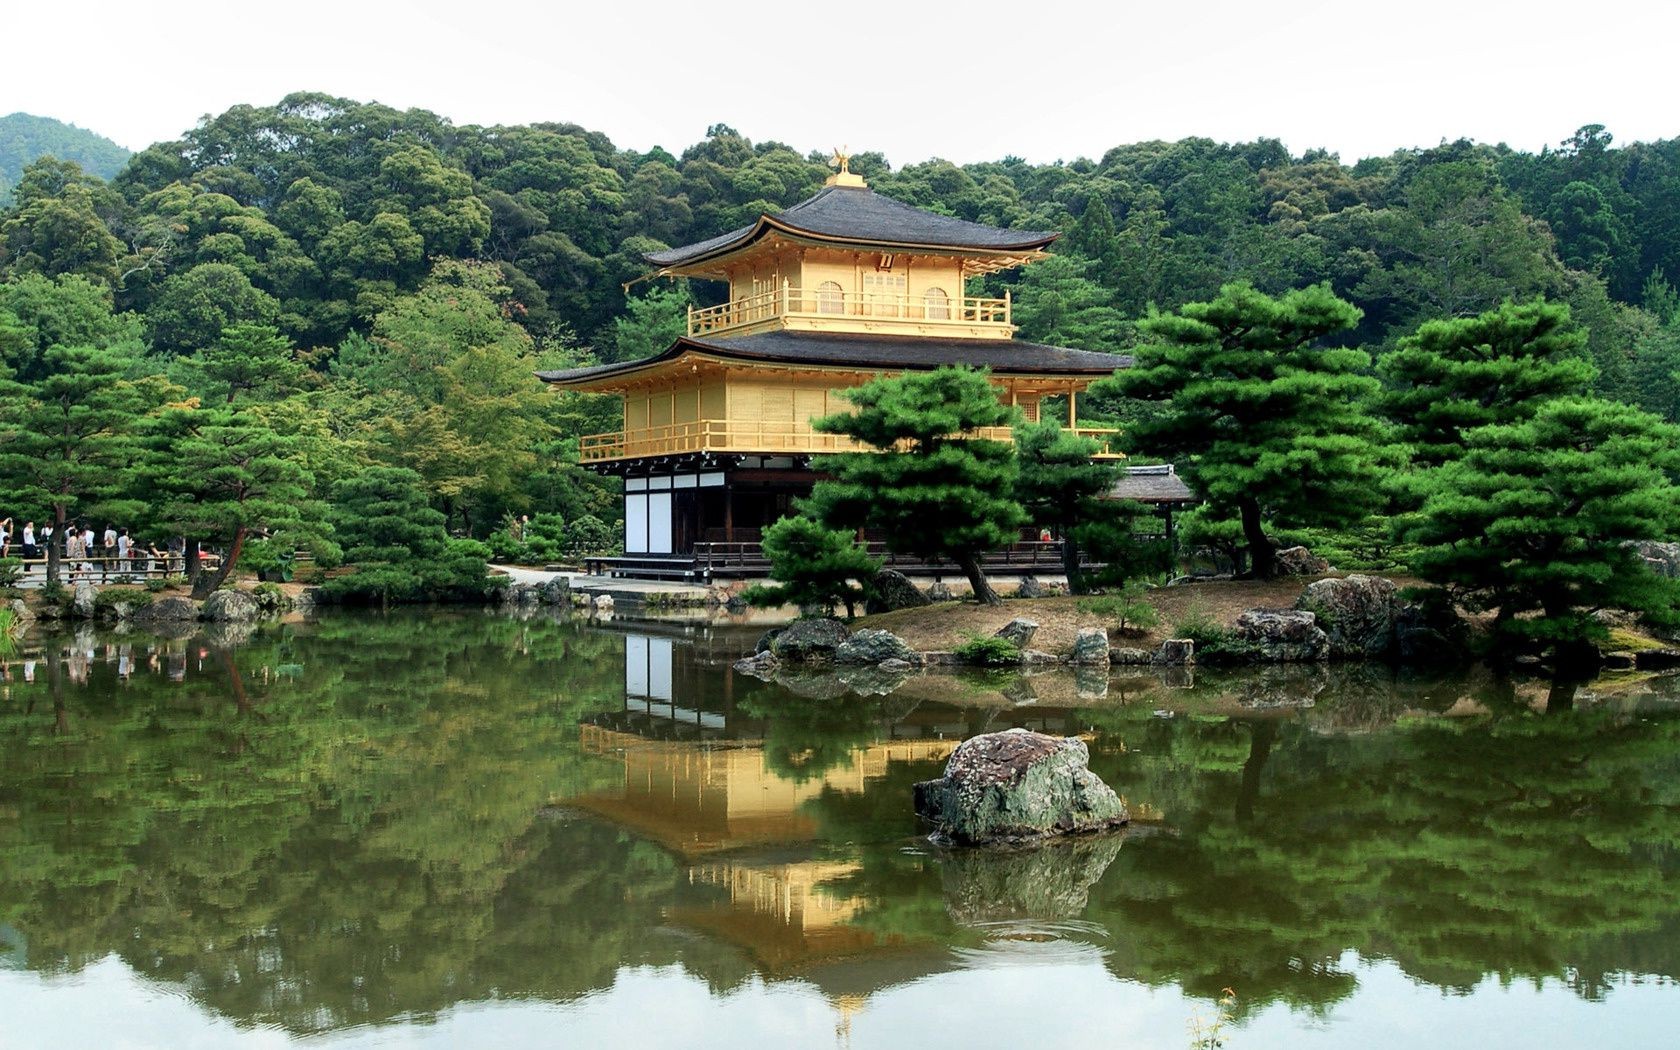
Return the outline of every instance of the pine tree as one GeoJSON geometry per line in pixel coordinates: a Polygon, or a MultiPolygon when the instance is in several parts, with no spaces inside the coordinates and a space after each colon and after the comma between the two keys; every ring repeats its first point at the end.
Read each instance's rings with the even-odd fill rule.
{"type": "Polygon", "coordinates": [[[231,405],[241,392],[285,393],[296,384],[303,372],[303,365],[297,361],[291,343],[272,326],[242,323],[224,328],[215,344],[199,353],[198,363],[206,380],[218,396],[225,390],[225,403],[231,405]]]}
{"type": "Polygon", "coordinates": [[[326,584],[327,594],[339,600],[378,601],[380,605],[429,597],[483,592],[488,548],[471,540],[450,540],[445,531],[445,515],[429,505],[421,477],[412,470],[393,467],[370,467],[333,485],[331,515],[335,536],[344,548],[344,558],[355,570],[326,584]]]}
{"type": "Polygon", "coordinates": [[[171,390],[159,377],[131,380],[124,377],[134,360],[123,352],[85,347],[52,347],[43,354],[41,377],[32,382],[0,381],[0,485],[19,506],[41,506],[50,510],[54,541],[48,544],[47,579],[58,581],[65,532],[80,514],[96,511],[133,488],[134,466],[138,457],[138,430],[145,416],[159,408],[171,390]]]}
{"type": "Polygon", "coordinates": [[[1092,458],[1101,450],[1098,441],[1065,430],[1054,420],[1016,426],[1014,433],[1019,471],[1015,492],[1017,498],[1032,522],[1054,526],[1061,536],[1064,571],[1073,593],[1084,593],[1077,539],[1081,529],[1105,516],[1101,498],[1111,490],[1119,470],[1118,466],[1092,458]]]}
{"type": "Polygon", "coordinates": [[[262,412],[253,408],[182,408],[166,411],[154,428],[147,470],[159,495],[159,518],[184,535],[221,541],[225,550],[218,572],[195,580],[194,596],[205,597],[233,575],[246,541],[259,530],[287,543],[327,542],[324,507],[309,497],[314,478],[305,466],[303,440],[277,431],[262,412]]]}
{"type": "Polygon", "coordinates": [[[808,507],[826,527],[841,529],[872,528],[882,533],[890,550],[930,559],[947,557],[963,570],[979,602],[1000,603],[980,564],[983,553],[1015,540],[1027,517],[1013,496],[1017,470],[1012,447],[1004,443],[974,436],[980,429],[1011,424],[1015,411],[1000,402],[984,371],[963,367],[945,367],[929,372],[879,378],[842,394],[857,410],[815,420],[812,426],[820,432],[845,435],[880,451],[836,454],[825,465],[835,479],[817,482],[808,507]]]}
{"type": "Polygon", "coordinates": [[[750,604],[762,606],[794,605],[800,608],[821,608],[830,613],[837,604],[845,604],[848,618],[854,616],[856,604],[867,597],[866,585],[880,569],[881,562],[868,554],[852,532],[826,528],[810,517],[798,515],[782,518],[763,531],[762,546],[771,563],[770,577],[776,584],[751,586],[742,594],[750,604]]]}
{"type": "Polygon", "coordinates": [[[1193,487],[1215,505],[1234,507],[1240,516],[1253,574],[1265,580],[1273,575],[1273,549],[1266,531],[1268,520],[1282,526],[1337,525],[1359,520],[1376,505],[1381,427],[1363,408],[1378,384],[1363,374],[1370,360],[1361,350],[1320,345],[1325,336],[1355,326],[1361,312],[1320,285],[1272,298],[1243,283],[1233,283],[1211,302],[1186,304],[1178,315],[1158,315],[1144,322],[1144,343],[1134,351],[1134,365],[1094,389],[1166,402],[1165,411],[1132,427],[1124,437],[1129,451],[1169,457],[1182,464],[1193,487]]]}
{"type": "Polygon", "coordinates": [[[1383,410],[1397,426],[1396,438],[1410,447],[1414,463],[1433,467],[1460,455],[1466,433],[1477,426],[1514,423],[1528,419],[1549,398],[1586,392],[1595,372],[1585,353],[1586,335],[1571,323],[1569,307],[1537,300],[1520,304],[1508,303],[1475,317],[1428,321],[1379,362],[1378,370],[1388,386],[1381,398],[1383,410]]]}
{"type": "Polygon", "coordinates": [[[1680,491],[1669,480],[1680,468],[1680,430],[1629,405],[1585,397],[1549,400],[1522,423],[1481,427],[1469,433],[1464,456],[1426,474],[1426,497],[1420,513],[1407,524],[1405,538],[1419,546],[1411,565],[1420,577],[1447,588],[1454,598],[1474,610],[1497,610],[1496,632],[1507,638],[1553,645],[1567,658],[1607,631],[1592,614],[1601,608],[1634,611],[1661,625],[1680,621],[1680,584],[1658,577],[1643,565],[1632,542],[1670,539],[1680,527],[1680,491]]]}

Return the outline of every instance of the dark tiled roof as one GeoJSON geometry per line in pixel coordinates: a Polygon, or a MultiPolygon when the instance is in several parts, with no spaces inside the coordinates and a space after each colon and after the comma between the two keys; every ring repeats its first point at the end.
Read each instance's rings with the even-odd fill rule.
{"type": "Polygon", "coordinates": [[[1172,464],[1152,466],[1131,466],[1115,483],[1109,494],[1109,498],[1155,504],[1200,502],[1198,498],[1175,472],[1172,464]]]}
{"type": "Polygon", "coordinates": [[[752,225],[694,244],[644,255],[651,265],[665,267],[690,263],[746,243],[771,225],[828,239],[879,246],[918,246],[1006,251],[1042,249],[1059,235],[1054,232],[1003,229],[937,214],[880,195],[867,188],[833,186],[825,188],[812,197],[781,212],[765,216],[752,225]]]}
{"type": "Polygon", "coordinates": [[[537,373],[544,381],[564,383],[598,379],[633,371],[694,351],[740,360],[804,364],[816,367],[845,367],[875,369],[927,369],[956,363],[988,368],[1000,373],[1103,375],[1131,365],[1131,356],[1063,348],[1014,340],[908,337],[773,331],[732,338],[680,338],[663,352],[637,361],[537,373]]]}

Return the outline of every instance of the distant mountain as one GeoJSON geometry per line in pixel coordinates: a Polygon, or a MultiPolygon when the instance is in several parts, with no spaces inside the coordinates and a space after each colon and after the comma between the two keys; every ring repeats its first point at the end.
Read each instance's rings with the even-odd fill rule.
{"type": "Polygon", "coordinates": [[[108,179],[121,170],[131,156],[130,151],[102,136],[52,118],[36,116],[18,112],[0,118],[0,200],[7,198],[25,166],[44,155],[75,161],[90,173],[108,179]]]}

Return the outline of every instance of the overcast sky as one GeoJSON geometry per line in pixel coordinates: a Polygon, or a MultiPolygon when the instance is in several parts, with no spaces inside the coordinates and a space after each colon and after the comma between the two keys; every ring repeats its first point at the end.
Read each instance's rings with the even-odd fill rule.
{"type": "Polygon", "coordinates": [[[240,103],[267,104],[300,89],[432,110],[458,123],[574,122],[606,133],[621,147],[683,149],[719,121],[755,140],[777,139],[804,151],[838,146],[882,151],[895,166],[937,156],[964,163],[1015,154],[1036,162],[1099,155],[1114,144],[1195,136],[1231,141],[1277,136],[1294,152],[1326,147],[1347,160],[1464,137],[1531,150],[1559,142],[1584,123],[1604,123],[1620,142],[1680,136],[1674,57],[1680,7],[1664,0],[1524,3],[1431,0],[1262,3],[1251,0],[1182,0],[1178,3],[952,0],[742,2],[418,0],[400,4],[305,0],[259,5],[181,0],[15,3],[0,8],[0,115],[17,110],[64,119],[134,148],[177,137],[204,116],[240,103]]]}

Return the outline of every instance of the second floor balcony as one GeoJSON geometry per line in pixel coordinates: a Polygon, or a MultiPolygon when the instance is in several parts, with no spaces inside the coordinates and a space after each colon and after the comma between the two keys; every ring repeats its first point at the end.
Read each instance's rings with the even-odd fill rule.
{"type": "Polygon", "coordinates": [[[743,335],[770,329],[852,332],[889,335],[909,335],[1008,339],[1013,333],[1011,298],[955,297],[934,290],[923,295],[846,291],[831,283],[809,290],[783,285],[715,306],[689,310],[687,336],[743,335]]]}
{"type": "MultiPolygon", "coordinates": [[[[859,451],[869,450],[845,436],[818,432],[808,422],[706,419],[652,426],[585,436],[580,439],[580,461],[590,463],[697,452],[786,455],[859,451]]],[[[1112,444],[1119,431],[1111,428],[1074,427],[1074,432],[1099,441],[1098,459],[1124,459],[1112,444]]],[[[1013,441],[1011,427],[989,427],[970,432],[966,437],[1013,441]]]]}

